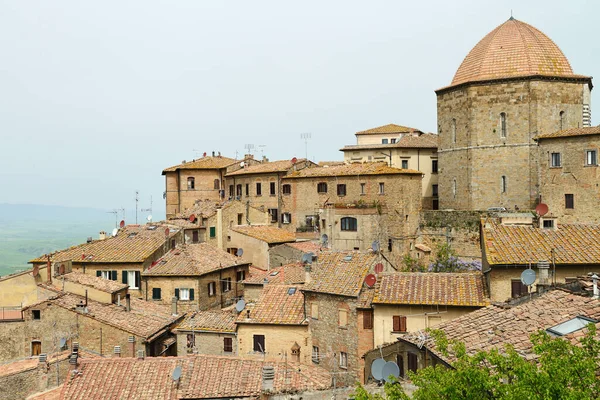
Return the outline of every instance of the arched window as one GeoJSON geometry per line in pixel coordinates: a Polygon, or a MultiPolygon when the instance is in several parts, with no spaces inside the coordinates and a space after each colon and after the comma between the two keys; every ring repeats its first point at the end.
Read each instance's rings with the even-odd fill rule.
{"type": "Polygon", "coordinates": [[[327,183],[323,182],[319,182],[317,186],[317,192],[320,193],[327,193],[327,183]]]}
{"type": "Polygon", "coordinates": [[[452,143],[456,143],[456,119],[452,119],[451,124],[451,129],[452,143]]]}
{"type": "Polygon", "coordinates": [[[506,193],[507,189],[507,180],[506,176],[502,176],[501,179],[501,193],[506,193]]]}
{"type": "Polygon", "coordinates": [[[453,179],[452,188],[453,198],[456,198],[457,190],[457,183],[456,178],[453,179]]]}
{"type": "Polygon", "coordinates": [[[343,217],[345,218],[341,218],[341,230],[344,231],[357,231],[357,219],[352,217],[343,217]]]}
{"type": "Polygon", "coordinates": [[[191,190],[195,189],[195,178],[193,177],[188,177],[187,180],[187,187],[190,191],[191,190]]]}
{"type": "Polygon", "coordinates": [[[214,182],[214,188],[215,190],[219,190],[220,188],[220,181],[219,179],[215,179],[214,182]]]}
{"type": "Polygon", "coordinates": [[[559,116],[559,130],[564,130],[566,125],[565,122],[565,113],[564,111],[560,111],[559,116]]]}
{"type": "Polygon", "coordinates": [[[501,138],[506,138],[507,134],[507,124],[506,113],[502,112],[503,113],[500,113],[501,134],[501,138]]]}

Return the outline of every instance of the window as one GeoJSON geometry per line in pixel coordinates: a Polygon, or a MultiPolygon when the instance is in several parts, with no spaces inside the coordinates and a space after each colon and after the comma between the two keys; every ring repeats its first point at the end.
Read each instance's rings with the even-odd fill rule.
{"type": "Polygon", "coordinates": [[[545,229],[553,229],[554,227],[554,220],[550,219],[544,219],[542,223],[542,227],[545,229]]]}
{"type": "Polygon", "coordinates": [[[32,319],[35,320],[40,320],[41,318],[41,310],[32,310],[32,319]]]}
{"type": "Polygon", "coordinates": [[[210,238],[215,238],[216,236],[216,229],[214,226],[209,228],[209,234],[210,238]]]}
{"type": "Polygon", "coordinates": [[[290,213],[284,212],[286,213],[282,213],[282,222],[283,224],[287,224],[291,223],[291,213],[290,213]]]}
{"type": "Polygon", "coordinates": [[[373,329],[373,312],[370,310],[367,310],[363,311],[363,329],[373,329]]]}
{"type": "Polygon", "coordinates": [[[175,249],[176,245],[176,243],[175,239],[172,239],[170,245],[171,243],[171,249],[175,249]]]}
{"type": "Polygon", "coordinates": [[[249,185],[247,182],[245,185],[245,196],[249,196],[249,185]]]}
{"type": "Polygon", "coordinates": [[[282,187],[282,191],[284,195],[290,195],[291,193],[291,185],[289,184],[284,184],[282,187]]]}
{"type": "Polygon", "coordinates": [[[432,173],[438,173],[438,160],[436,159],[432,159],[432,173]]]}
{"type": "Polygon", "coordinates": [[[506,176],[502,176],[501,179],[501,193],[506,193],[507,189],[507,180],[506,176]]]}
{"type": "Polygon", "coordinates": [[[315,363],[319,363],[320,359],[319,358],[319,347],[317,346],[312,346],[312,362],[315,363]]]}
{"type": "Polygon", "coordinates": [[[382,144],[388,144],[388,139],[382,139],[382,144]]]}
{"type": "Polygon", "coordinates": [[[229,197],[232,198],[234,197],[234,185],[230,185],[229,188],[229,197]]]}
{"type": "Polygon", "coordinates": [[[276,183],[274,182],[270,182],[270,194],[271,196],[275,196],[276,194],[276,183]]]}
{"type": "Polygon", "coordinates": [[[565,123],[565,113],[564,111],[560,111],[559,116],[559,130],[561,130],[565,129],[566,124],[565,123]]]}
{"type": "Polygon", "coordinates": [[[215,179],[214,182],[214,186],[213,186],[215,190],[219,190],[220,188],[220,183],[219,179],[215,179]]]}
{"type": "Polygon", "coordinates": [[[596,166],[597,164],[597,154],[596,150],[586,150],[586,165],[589,166],[596,166]]]}
{"type": "Polygon", "coordinates": [[[453,179],[452,188],[453,198],[456,198],[457,192],[457,183],[456,178],[453,179]]]}
{"type": "Polygon", "coordinates": [[[319,182],[317,186],[317,192],[320,193],[327,193],[327,183],[323,182],[319,182]]]}
{"type": "Polygon", "coordinates": [[[395,315],[397,316],[393,316],[393,332],[406,332],[407,330],[407,317],[405,316],[399,316],[395,315]]]}
{"type": "Polygon", "coordinates": [[[278,222],[278,209],[276,209],[270,208],[272,209],[268,209],[268,213],[270,216],[270,222],[275,223],[273,222],[278,222]]]}
{"type": "Polygon", "coordinates": [[[501,138],[506,138],[507,134],[507,126],[506,113],[502,112],[501,114],[500,112],[500,116],[501,134],[500,132],[501,138]]]}
{"type": "Polygon", "coordinates": [[[383,182],[380,182],[379,185],[379,194],[382,195],[385,193],[385,186],[383,182]]]}
{"type": "Polygon", "coordinates": [[[319,317],[319,305],[316,303],[311,303],[311,318],[314,319],[318,319],[319,317]]]}
{"type": "Polygon", "coordinates": [[[187,186],[188,190],[192,190],[195,189],[195,178],[193,177],[188,177],[187,180],[187,186]]]}
{"type": "Polygon", "coordinates": [[[242,225],[243,219],[243,215],[242,213],[238,213],[237,216],[237,223],[238,225],[242,225]]]}
{"type": "Polygon", "coordinates": [[[364,183],[360,183],[360,193],[361,195],[365,195],[365,188],[366,184],[364,183]]]}
{"type": "Polygon", "coordinates": [[[192,242],[194,243],[198,243],[199,241],[199,232],[197,230],[193,230],[195,231],[192,231],[192,242]]]}
{"type": "Polygon", "coordinates": [[[348,365],[347,360],[347,353],[345,352],[340,352],[339,357],[339,366],[340,368],[347,369],[348,365]]]}
{"type": "Polygon", "coordinates": [[[34,356],[39,356],[41,353],[41,342],[39,341],[32,341],[31,344],[31,355],[34,356]]]}
{"type": "Polygon", "coordinates": [[[565,194],[565,208],[570,209],[574,209],[574,195],[572,194],[565,194]]]}
{"type": "Polygon", "coordinates": [[[242,195],[242,186],[241,184],[237,184],[236,187],[236,195],[239,199],[242,195]]]}
{"type": "Polygon", "coordinates": [[[100,277],[104,279],[111,280],[111,271],[96,271],[97,277],[100,277]]]}
{"type": "Polygon", "coordinates": [[[294,287],[290,287],[292,288],[288,288],[287,294],[289,295],[293,295],[295,294],[297,289],[294,287]]]}
{"type": "Polygon", "coordinates": [[[564,336],[583,329],[587,327],[591,323],[595,324],[599,321],[583,316],[578,316],[567,321],[554,326],[545,330],[553,336],[564,336]]]}
{"type": "Polygon", "coordinates": [[[237,282],[241,282],[245,280],[245,271],[243,270],[236,272],[236,280],[237,282]]]}
{"type": "Polygon", "coordinates": [[[345,196],[346,194],[346,184],[338,184],[337,187],[337,195],[340,196],[345,196]]]}
{"type": "Polygon", "coordinates": [[[175,289],[175,297],[182,301],[189,301],[194,300],[194,289],[188,288],[178,288],[180,289],[175,289]]]}
{"type": "Polygon", "coordinates": [[[208,285],[208,295],[211,296],[215,296],[216,294],[216,283],[214,282],[209,282],[208,285]]]}
{"type": "Polygon", "coordinates": [[[519,297],[528,293],[528,287],[522,283],[520,279],[512,279],[511,282],[511,298],[515,298],[519,297]]]}
{"type": "Polygon", "coordinates": [[[227,292],[231,290],[231,279],[229,276],[228,278],[224,278],[221,282],[221,291],[223,292],[227,292]]]}
{"type": "Polygon", "coordinates": [[[264,353],[265,351],[265,336],[263,335],[253,335],[253,348],[254,352],[264,353]]]}
{"type": "Polygon", "coordinates": [[[551,167],[561,167],[561,153],[557,153],[551,153],[551,167]]]}
{"type": "Polygon", "coordinates": [[[155,300],[160,300],[161,298],[161,288],[152,288],[152,299],[155,300]]]}
{"type": "Polygon", "coordinates": [[[401,168],[404,169],[408,169],[408,160],[405,159],[401,161],[401,168]]]}
{"type": "Polygon", "coordinates": [[[432,196],[434,197],[438,197],[439,193],[438,190],[438,186],[437,184],[433,184],[432,187],[432,196]]]}
{"type": "Polygon", "coordinates": [[[392,144],[396,143],[397,139],[396,138],[392,138],[390,141],[391,145],[392,144]]]}
{"type": "Polygon", "coordinates": [[[347,318],[347,314],[348,316],[347,310],[343,309],[339,309],[341,310],[338,310],[338,326],[342,327],[346,327],[348,323],[347,318]]]}
{"type": "Polygon", "coordinates": [[[130,289],[140,289],[141,285],[141,281],[140,272],[138,271],[122,271],[122,283],[124,284],[128,284],[130,289]]]}
{"type": "Polygon", "coordinates": [[[192,351],[195,346],[195,335],[193,334],[187,334],[186,336],[187,342],[187,346],[186,346],[188,351],[186,352],[191,353],[192,353],[192,351]]]}
{"type": "Polygon", "coordinates": [[[262,187],[260,182],[257,182],[256,185],[256,196],[261,196],[262,194],[262,187]]]}
{"type": "Polygon", "coordinates": [[[454,119],[452,119],[451,124],[451,137],[452,143],[456,143],[456,120],[454,119]]]}
{"type": "Polygon", "coordinates": [[[393,241],[390,237],[388,240],[388,250],[390,253],[393,249],[393,241]]]}
{"type": "Polygon", "coordinates": [[[341,230],[344,231],[357,231],[357,219],[352,217],[343,217],[345,218],[341,218],[341,230]]]}
{"type": "Polygon", "coordinates": [[[228,337],[224,337],[226,338],[223,338],[224,348],[224,352],[229,353],[233,352],[233,342],[232,338],[228,337]]]}

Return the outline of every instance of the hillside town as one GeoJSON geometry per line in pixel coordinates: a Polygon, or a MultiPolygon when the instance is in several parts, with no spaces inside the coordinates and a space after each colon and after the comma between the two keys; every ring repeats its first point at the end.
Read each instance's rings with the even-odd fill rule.
{"type": "Polygon", "coordinates": [[[399,114],[397,121],[381,121],[380,127],[357,127],[339,147],[340,160],[272,159],[250,152],[233,159],[228,145],[163,169],[166,220],[141,224],[122,223],[112,232],[99,232],[84,243],[32,259],[28,270],[0,278],[0,391],[2,399],[351,399],[358,383],[375,394],[391,374],[410,392],[410,374],[432,365],[451,369],[456,360],[436,346],[431,328],[465,344],[467,354],[512,345],[523,358],[536,362],[528,335],[539,330],[572,340],[600,320],[600,226],[598,154],[600,146],[600,126],[591,126],[592,76],[576,74],[557,44],[533,26],[511,17],[482,38],[470,51],[447,86],[437,89],[437,133],[410,127],[410,116],[399,114]]]}

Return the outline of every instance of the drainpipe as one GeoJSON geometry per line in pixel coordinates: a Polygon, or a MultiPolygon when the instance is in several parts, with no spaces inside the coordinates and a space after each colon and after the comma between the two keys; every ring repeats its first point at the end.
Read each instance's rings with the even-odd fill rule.
{"type": "Polygon", "coordinates": [[[216,227],[217,243],[217,247],[222,250],[223,250],[223,234],[222,213],[222,208],[217,208],[217,212],[216,216],[217,220],[216,227]]]}

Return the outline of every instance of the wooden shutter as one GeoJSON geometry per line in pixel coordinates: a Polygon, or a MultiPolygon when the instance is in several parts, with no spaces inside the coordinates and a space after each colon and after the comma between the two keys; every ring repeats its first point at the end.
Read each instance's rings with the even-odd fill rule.
{"type": "Polygon", "coordinates": [[[156,300],[160,300],[161,298],[161,288],[153,288],[152,291],[152,299],[156,300]]]}
{"type": "Polygon", "coordinates": [[[177,287],[175,290],[175,298],[176,296],[179,301],[179,290],[177,287]]]}
{"type": "Polygon", "coordinates": [[[124,284],[128,284],[128,276],[127,271],[122,271],[122,283],[124,284]]]}
{"type": "Polygon", "coordinates": [[[407,332],[407,317],[405,316],[400,316],[400,332],[407,332]]]}
{"type": "Polygon", "coordinates": [[[117,272],[118,271],[114,270],[112,271],[111,272],[111,280],[116,281],[117,281],[117,272]]]}
{"type": "Polygon", "coordinates": [[[393,316],[393,331],[395,332],[399,332],[400,330],[400,316],[393,316]]]}
{"type": "Polygon", "coordinates": [[[96,276],[99,277],[101,277],[102,273],[102,271],[98,270],[96,272],[96,276]]]}
{"type": "Polygon", "coordinates": [[[366,311],[363,311],[363,329],[372,329],[373,327],[373,315],[372,311],[368,310],[364,310],[366,311]]]}
{"type": "Polygon", "coordinates": [[[136,287],[140,289],[141,291],[141,276],[140,271],[135,271],[135,283],[136,287]]]}
{"type": "Polygon", "coordinates": [[[189,301],[194,300],[194,290],[195,289],[191,288],[189,290],[189,300],[191,300],[189,301]]]}
{"type": "Polygon", "coordinates": [[[233,350],[232,342],[232,338],[225,337],[224,340],[224,352],[232,352],[233,350]]]}

